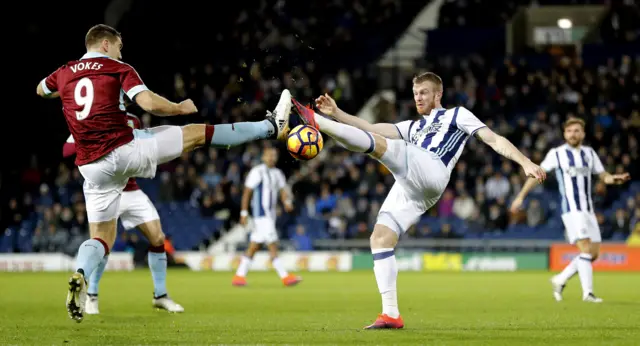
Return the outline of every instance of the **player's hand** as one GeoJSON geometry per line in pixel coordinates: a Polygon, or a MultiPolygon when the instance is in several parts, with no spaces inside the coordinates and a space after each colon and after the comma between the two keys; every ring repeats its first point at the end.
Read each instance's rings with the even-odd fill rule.
{"type": "Polygon", "coordinates": [[[510,207],[510,212],[514,213],[518,212],[521,208],[524,202],[522,198],[516,197],[512,202],[511,206],[510,207]]]}
{"type": "Polygon", "coordinates": [[[293,205],[290,203],[285,203],[284,206],[284,210],[288,213],[292,213],[290,212],[294,211],[294,209],[293,205]]]}
{"type": "Polygon", "coordinates": [[[546,178],[546,172],[539,166],[530,161],[529,161],[522,165],[522,167],[527,177],[534,178],[540,183],[544,182],[546,178]]]}
{"type": "Polygon", "coordinates": [[[610,180],[610,184],[620,185],[630,180],[630,178],[631,178],[629,173],[623,173],[621,174],[612,174],[610,180]]]}
{"type": "Polygon", "coordinates": [[[198,110],[194,103],[191,99],[188,99],[181,102],[180,102],[178,106],[180,110],[180,114],[185,115],[196,113],[198,112],[198,110]]]}
{"type": "Polygon", "coordinates": [[[241,216],[239,221],[241,225],[246,226],[248,222],[248,216],[241,216]]]}
{"type": "Polygon", "coordinates": [[[315,100],[316,106],[322,113],[328,116],[332,116],[337,113],[338,108],[336,103],[334,99],[330,97],[326,92],[325,95],[322,95],[315,100]]]}

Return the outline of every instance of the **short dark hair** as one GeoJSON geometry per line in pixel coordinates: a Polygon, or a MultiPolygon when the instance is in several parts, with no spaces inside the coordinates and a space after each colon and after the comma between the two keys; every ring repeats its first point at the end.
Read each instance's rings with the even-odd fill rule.
{"type": "Polygon", "coordinates": [[[107,39],[112,42],[116,42],[117,38],[121,38],[121,34],[117,30],[110,26],[103,24],[99,24],[90,28],[85,37],[85,46],[88,47],[92,46],[100,42],[105,39],[107,39]]]}
{"type": "Polygon", "coordinates": [[[432,72],[425,72],[419,75],[418,75],[413,78],[413,83],[416,84],[420,84],[427,81],[431,82],[441,91],[443,87],[443,83],[441,77],[440,77],[436,74],[432,72]]]}

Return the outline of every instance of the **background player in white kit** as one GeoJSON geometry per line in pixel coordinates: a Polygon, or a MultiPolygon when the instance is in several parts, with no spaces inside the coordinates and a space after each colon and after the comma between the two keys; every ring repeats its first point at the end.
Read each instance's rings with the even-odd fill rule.
{"type": "Polygon", "coordinates": [[[286,271],[278,256],[278,236],[276,228],[276,207],[279,196],[286,212],[293,211],[292,198],[286,184],[286,179],[282,171],[275,167],[278,159],[278,152],[276,148],[265,148],[262,157],[263,163],[252,168],[247,175],[241,203],[241,216],[240,223],[248,226],[248,216],[249,200],[251,204],[253,221],[249,247],[244,255],[232,281],[233,286],[245,286],[247,273],[250,267],[253,257],[263,244],[267,245],[272,265],[285,286],[293,286],[300,282],[301,278],[286,271]]]}
{"type": "Polygon", "coordinates": [[[305,122],[328,134],[349,150],[368,154],[382,163],[392,172],[396,181],[381,208],[370,241],[374,262],[374,271],[383,304],[383,310],[374,323],[364,328],[368,329],[391,328],[403,328],[404,324],[398,309],[396,285],[398,270],[394,250],[400,235],[405,232],[419,220],[420,216],[437,202],[449,182],[450,174],[462,151],[467,140],[474,135],[494,149],[498,153],[520,164],[527,176],[543,181],[546,176],[543,170],[533,163],[505,138],[494,133],[463,106],[445,110],[441,105],[443,87],[441,78],[434,73],[428,72],[413,78],[414,99],[420,119],[393,124],[385,123],[371,124],[363,119],[352,116],[339,109],[334,100],[327,95],[319,97],[315,105],[325,114],[345,124],[333,121],[315,113],[293,99],[293,104],[305,122]]]}
{"type": "MultiPolygon", "coordinates": [[[[568,240],[572,244],[576,244],[580,252],[579,256],[575,257],[562,272],[551,279],[555,299],[561,302],[563,289],[569,279],[578,273],[581,281],[584,301],[599,303],[603,300],[594,295],[592,262],[598,258],[600,249],[601,235],[593,207],[592,194],[592,175],[597,175],[605,184],[622,184],[630,179],[630,174],[611,174],[606,172],[598,155],[591,147],[582,145],[585,135],[585,122],[577,118],[569,118],[564,125],[564,136],[566,143],[549,151],[541,164],[542,168],[548,172],[555,171],[561,196],[562,218],[568,240]]],[[[520,209],[526,196],[537,183],[536,179],[528,179],[520,192],[511,205],[512,212],[520,209]]]]}
{"type": "MultiPolygon", "coordinates": [[[[125,230],[138,228],[147,239],[150,245],[148,255],[148,264],[151,271],[154,287],[152,305],[157,308],[165,309],[170,312],[184,312],[184,308],[169,297],[166,285],[167,269],[167,258],[164,245],[165,237],[157,210],[146,194],[140,189],[135,178],[130,178],[122,193],[117,216],[120,220],[125,230]]],[[[109,255],[105,255],[101,262],[91,275],[89,279],[87,292],[89,298],[84,309],[87,314],[99,314],[98,294],[100,281],[108,263],[109,255]]],[[[63,148],[63,158],[75,155],[76,151],[74,139],[71,134],[63,148]]],[[[127,113],[127,124],[134,129],[141,129],[141,121],[135,115],[127,113]]],[[[92,239],[96,234],[89,234],[92,239]]]]}

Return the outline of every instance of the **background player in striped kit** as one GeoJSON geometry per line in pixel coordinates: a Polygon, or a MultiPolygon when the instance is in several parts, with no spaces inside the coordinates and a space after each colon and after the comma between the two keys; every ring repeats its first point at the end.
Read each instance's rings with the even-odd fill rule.
{"type": "Polygon", "coordinates": [[[282,171],[275,167],[278,159],[278,153],[276,148],[265,148],[262,157],[263,163],[252,168],[247,175],[241,203],[241,216],[240,223],[248,226],[248,216],[249,200],[251,204],[253,220],[249,246],[240,264],[232,281],[233,286],[245,286],[247,273],[250,267],[253,257],[263,244],[267,245],[270,254],[272,265],[285,286],[293,286],[300,282],[301,278],[286,271],[278,256],[278,235],[275,225],[276,221],[276,207],[279,195],[286,212],[293,211],[291,196],[286,184],[286,179],[282,171]]]}
{"type": "MultiPolygon", "coordinates": [[[[562,218],[570,244],[576,244],[581,254],[572,260],[562,272],[551,279],[555,300],[562,301],[562,292],[568,280],[578,272],[581,281],[584,301],[599,303],[603,300],[594,295],[592,262],[598,258],[601,240],[601,235],[593,207],[592,194],[592,175],[597,175],[605,184],[622,184],[630,179],[630,174],[611,174],[606,172],[600,159],[591,147],[582,144],[585,137],[585,123],[582,119],[570,118],[564,123],[564,136],[566,143],[550,150],[541,164],[542,168],[548,172],[555,171],[562,200],[562,218]]],[[[512,204],[510,210],[515,211],[522,207],[524,199],[531,189],[536,186],[537,180],[529,178],[512,204]]]]}

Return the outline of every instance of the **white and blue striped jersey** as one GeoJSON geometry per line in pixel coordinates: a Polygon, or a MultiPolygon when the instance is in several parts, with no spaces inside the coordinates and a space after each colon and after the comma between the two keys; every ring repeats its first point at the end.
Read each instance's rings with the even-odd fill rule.
{"type": "Polygon", "coordinates": [[[251,205],[253,217],[267,217],[275,220],[276,214],[276,207],[280,190],[286,187],[286,180],[282,171],[277,168],[270,168],[265,164],[261,164],[252,168],[248,174],[245,183],[245,187],[253,190],[251,205]]]}
{"type": "Polygon", "coordinates": [[[575,148],[567,144],[564,144],[549,151],[540,166],[547,172],[555,171],[561,196],[562,214],[577,211],[594,212],[593,208],[592,193],[592,174],[600,174],[605,171],[602,163],[596,152],[590,147],[586,146],[582,146],[575,148]]]}
{"type": "Polygon", "coordinates": [[[428,116],[423,116],[422,119],[405,121],[395,124],[402,139],[426,150],[435,153],[442,161],[447,168],[451,172],[459,158],[467,141],[470,136],[474,135],[477,130],[487,126],[471,112],[463,107],[455,107],[457,108],[446,109],[442,108],[433,110],[428,116]]]}

